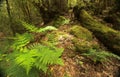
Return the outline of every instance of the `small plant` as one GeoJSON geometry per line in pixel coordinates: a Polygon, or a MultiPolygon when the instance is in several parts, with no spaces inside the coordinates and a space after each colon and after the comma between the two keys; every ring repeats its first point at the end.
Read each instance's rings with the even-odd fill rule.
{"type": "MultiPolygon", "coordinates": [[[[14,36],[14,41],[12,46],[11,47],[13,50],[12,54],[11,52],[10,61],[11,65],[14,65],[12,66],[14,67],[9,70],[10,74],[9,72],[10,77],[13,77],[19,73],[17,72],[23,71],[25,72],[26,71],[27,76],[26,75],[20,76],[22,77],[29,77],[32,70],[35,68],[35,69],[43,71],[45,73],[47,72],[49,65],[57,64],[59,65],[63,65],[63,62],[61,58],[60,58],[64,49],[62,48],[58,48],[53,45],[51,46],[48,45],[48,46],[43,45],[39,43],[35,43],[31,42],[34,41],[34,35],[31,33],[25,33],[23,34],[17,34],[15,38],[14,36]],[[16,68],[19,71],[15,71],[16,68]]],[[[38,33],[43,32],[49,30],[55,30],[57,29],[53,27],[49,27],[41,28],[39,29],[35,27],[32,25],[30,25],[24,22],[21,23],[25,26],[25,28],[31,32],[36,32],[38,33]]]]}
{"type": "Polygon", "coordinates": [[[25,28],[30,32],[40,33],[43,32],[50,30],[58,30],[56,28],[52,26],[48,26],[44,28],[38,28],[34,26],[23,21],[20,21],[25,28]]]}
{"type": "Polygon", "coordinates": [[[100,63],[105,61],[109,61],[109,58],[107,57],[114,57],[120,60],[120,57],[111,53],[104,51],[98,51],[95,49],[91,49],[86,53],[84,53],[82,54],[88,57],[93,61],[96,62],[94,63],[100,62],[100,63]]]}
{"type": "Polygon", "coordinates": [[[62,16],[58,16],[60,17],[58,18],[53,22],[53,26],[58,27],[61,25],[69,24],[70,20],[62,16]]]}

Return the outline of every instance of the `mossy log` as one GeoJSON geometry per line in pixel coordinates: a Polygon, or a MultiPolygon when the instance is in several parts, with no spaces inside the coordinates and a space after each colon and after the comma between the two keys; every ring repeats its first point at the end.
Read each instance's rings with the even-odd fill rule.
{"type": "Polygon", "coordinates": [[[80,12],[80,20],[83,26],[93,32],[93,33],[104,45],[114,53],[118,55],[120,55],[120,31],[117,31],[109,27],[104,24],[101,23],[94,19],[91,15],[86,12],[88,11],[82,10],[80,12]]]}
{"type": "Polygon", "coordinates": [[[112,28],[113,28],[120,31],[120,16],[118,15],[111,15],[106,17],[105,16],[104,21],[108,23],[113,24],[112,28]]]}

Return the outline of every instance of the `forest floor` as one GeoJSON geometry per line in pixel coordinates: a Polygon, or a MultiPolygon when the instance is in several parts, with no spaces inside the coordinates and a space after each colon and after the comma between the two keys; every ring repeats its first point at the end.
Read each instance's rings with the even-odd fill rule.
{"type": "MultiPolygon", "coordinates": [[[[120,61],[118,59],[111,57],[110,56],[109,61],[101,62],[96,63],[90,59],[91,58],[85,56],[74,50],[74,45],[72,41],[72,38],[76,37],[69,32],[69,31],[72,26],[70,25],[63,25],[58,28],[58,30],[54,33],[53,31],[53,34],[58,33],[59,41],[58,39],[59,43],[58,42],[57,47],[61,47],[64,48],[64,52],[63,52],[62,56],[61,56],[64,62],[64,65],[62,66],[57,65],[51,66],[49,68],[51,72],[52,77],[120,77],[120,61]],[[65,34],[65,38],[64,36],[65,34]]],[[[6,41],[0,40],[0,46],[1,48],[5,46],[6,45],[8,44],[4,44],[9,42],[7,41],[6,41]]],[[[48,41],[50,39],[46,37],[42,37],[43,42],[44,41],[48,41]]],[[[101,47],[106,49],[101,43],[95,40],[101,47]]],[[[7,37],[3,34],[5,33],[0,33],[0,38],[3,37],[7,37]]],[[[77,38],[78,41],[81,39],[77,38]]],[[[46,76],[44,77],[48,77],[50,76],[46,76]]],[[[40,76],[43,77],[43,75],[40,76]]],[[[37,37],[36,39],[38,39],[37,37]]]]}
{"type": "MultiPolygon", "coordinates": [[[[59,44],[56,46],[64,48],[64,52],[63,53],[62,58],[64,62],[64,66],[54,65],[56,66],[50,66],[51,74],[52,72],[52,77],[120,77],[120,61],[118,59],[111,57],[110,56],[109,61],[102,62],[100,63],[96,63],[93,61],[88,57],[84,56],[72,49],[73,46],[74,48],[73,42],[71,40],[73,36],[74,38],[74,35],[70,34],[69,31],[69,29],[73,26],[69,25],[63,25],[59,27],[58,32],[55,32],[59,34],[59,32],[65,32],[63,33],[68,34],[67,38],[61,37],[59,41],[59,44]]],[[[45,38],[47,37],[43,38],[44,40],[48,40],[50,38],[45,38]]],[[[100,47],[103,47],[102,44],[101,45],[99,41],[98,43],[102,46],[100,47]]],[[[60,36],[65,34],[60,33],[62,34],[60,36]]],[[[106,49],[105,46],[104,49],[106,49]]]]}
{"type": "MultiPolygon", "coordinates": [[[[76,52],[66,47],[71,46],[73,46],[72,42],[69,40],[70,38],[69,39],[65,39],[61,41],[63,43],[59,45],[65,48],[64,52],[62,56],[63,61],[64,59],[64,64],[66,64],[62,67],[63,66],[56,66],[52,67],[53,71],[54,77],[120,77],[120,61],[114,58],[110,58],[110,61],[108,61],[100,63],[95,63],[91,60],[85,56],[83,56],[80,54],[78,53],[80,52],[76,52]]],[[[61,26],[60,31],[64,31],[70,27],[69,25],[69,27],[61,26]]]]}

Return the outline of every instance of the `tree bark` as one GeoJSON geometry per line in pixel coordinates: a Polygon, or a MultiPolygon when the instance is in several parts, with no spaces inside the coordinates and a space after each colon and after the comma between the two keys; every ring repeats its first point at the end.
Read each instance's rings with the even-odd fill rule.
{"type": "Polygon", "coordinates": [[[11,28],[13,36],[14,34],[15,36],[15,32],[12,22],[13,22],[10,9],[10,5],[8,0],[6,0],[6,6],[9,19],[10,22],[10,26],[9,27],[11,28]]]}
{"type": "Polygon", "coordinates": [[[120,56],[120,31],[117,31],[107,26],[106,25],[101,23],[94,19],[91,15],[86,12],[88,11],[82,10],[81,9],[80,16],[80,20],[83,26],[93,32],[94,35],[105,45],[108,49],[112,50],[112,52],[120,56]]]}

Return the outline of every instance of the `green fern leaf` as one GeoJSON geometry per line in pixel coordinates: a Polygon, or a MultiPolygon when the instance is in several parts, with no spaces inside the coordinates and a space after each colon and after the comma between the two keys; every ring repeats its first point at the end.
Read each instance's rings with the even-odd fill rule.
{"type": "Polygon", "coordinates": [[[38,32],[36,33],[44,32],[50,30],[58,30],[56,28],[52,26],[48,26],[44,28],[38,28],[33,25],[29,24],[25,22],[21,21],[22,24],[28,31],[33,32],[38,32]]]}
{"type": "Polygon", "coordinates": [[[112,53],[105,51],[97,51],[94,49],[90,49],[89,52],[85,53],[82,54],[91,58],[90,59],[94,61],[95,63],[98,62],[109,61],[109,58],[107,57],[113,57],[118,59],[119,61],[120,59],[120,57],[112,53]]]}
{"type": "Polygon", "coordinates": [[[49,48],[49,47],[38,44],[36,44],[31,46],[28,48],[32,47],[32,49],[38,49],[37,52],[38,50],[37,56],[37,60],[36,61],[38,62],[35,62],[35,66],[40,69],[44,71],[45,72],[46,72],[47,66],[51,64],[59,64],[63,65],[62,59],[59,57],[62,55],[63,49],[59,48],[54,49],[56,48],[49,48]]]}
{"type": "Polygon", "coordinates": [[[34,26],[23,21],[21,21],[22,25],[28,30],[31,32],[34,32],[38,30],[38,28],[34,26]]]}
{"type": "Polygon", "coordinates": [[[36,32],[44,32],[50,30],[57,30],[55,27],[51,26],[46,26],[48,27],[38,29],[36,32]]]}
{"type": "Polygon", "coordinates": [[[15,60],[16,64],[19,64],[17,65],[24,67],[22,68],[26,69],[27,75],[31,69],[33,65],[36,60],[34,57],[37,56],[34,54],[38,54],[34,52],[36,51],[31,50],[30,53],[28,52],[23,53],[18,55],[15,60]]]}
{"type": "MultiPolygon", "coordinates": [[[[34,67],[43,71],[46,73],[47,70],[49,65],[56,64],[63,65],[63,62],[61,58],[60,58],[62,54],[63,50],[62,48],[58,48],[53,45],[50,44],[50,46],[46,46],[42,45],[39,43],[30,43],[33,38],[32,34],[28,33],[25,33],[21,35],[19,34],[16,35],[14,42],[12,46],[12,48],[13,48],[15,52],[12,53],[12,60],[15,60],[13,61],[16,66],[19,66],[25,69],[27,74],[29,74],[29,73],[33,67],[34,67]]],[[[50,30],[56,29],[54,28],[49,26],[45,28],[40,31],[40,32],[48,30],[52,29],[50,30]]]]}
{"type": "Polygon", "coordinates": [[[30,43],[30,42],[33,38],[33,36],[32,35],[28,33],[25,33],[21,35],[17,34],[15,38],[16,38],[14,41],[13,46],[12,44],[12,48],[17,49],[17,50],[23,47],[29,43],[30,43]]]}

